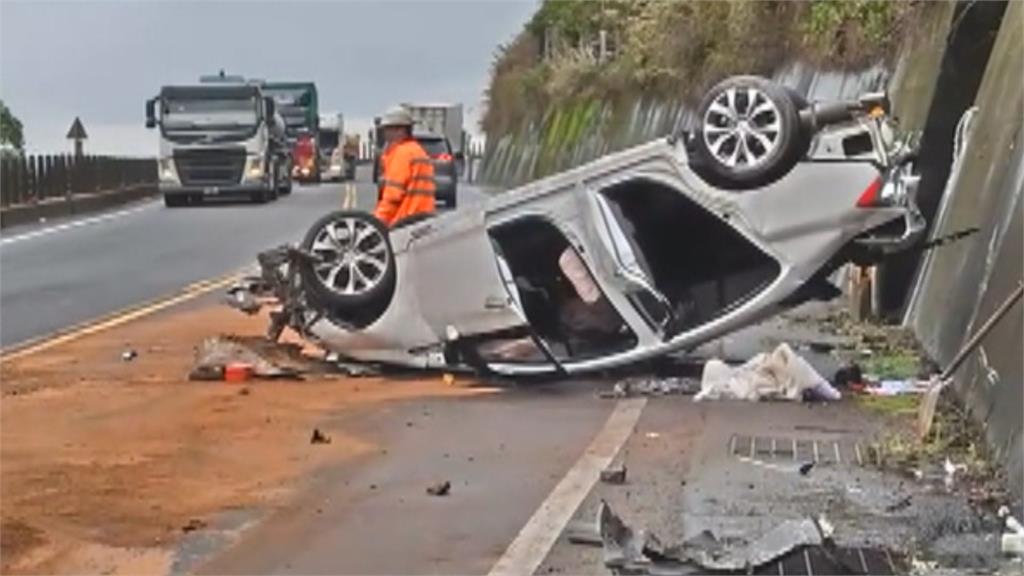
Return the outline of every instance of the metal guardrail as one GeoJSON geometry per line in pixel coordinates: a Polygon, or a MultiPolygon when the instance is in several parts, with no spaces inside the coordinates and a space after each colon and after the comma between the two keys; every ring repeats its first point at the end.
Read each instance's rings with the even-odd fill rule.
{"type": "Polygon", "coordinates": [[[77,195],[102,193],[142,185],[155,185],[157,181],[157,165],[155,159],[143,158],[125,158],[102,156],[34,155],[30,156],[7,156],[0,158],[0,208],[37,204],[48,200],[69,199],[77,195]]]}

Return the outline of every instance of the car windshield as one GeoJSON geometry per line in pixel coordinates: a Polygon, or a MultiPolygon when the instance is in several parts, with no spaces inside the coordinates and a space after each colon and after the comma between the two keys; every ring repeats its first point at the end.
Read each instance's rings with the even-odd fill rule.
{"type": "Polygon", "coordinates": [[[225,129],[242,128],[252,128],[258,121],[256,101],[255,96],[248,98],[185,98],[165,99],[163,103],[162,118],[164,126],[170,130],[179,130],[221,128],[225,129]]]}

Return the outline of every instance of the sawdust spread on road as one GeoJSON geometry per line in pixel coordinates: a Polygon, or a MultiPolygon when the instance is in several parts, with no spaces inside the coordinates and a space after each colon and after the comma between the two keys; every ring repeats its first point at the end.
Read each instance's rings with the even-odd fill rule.
{"type": "Polygon", "coordinates": [[[195,344],[218,334],[258,335],[266,325],[265,317],[248,318],[220,307],[201,307],[155,316],[2,365],[0,469],[0,553],[3,573],[162,573],[171,567],[173,545],[187,524],[230,508],[274,505],[285,501],[295,490],[303,474],[322,464],[343,462],[375,449],[369,442],[330,427],[326,417],[350,409],[371,409],[374,404],[426,396],[463,396],[490,392],[486,389],[448,386],[437,376],[391,381],[378,378],[349,379],[334,377],[298,382],[254,381],[243,384],[187,381],[195,344]],[[331,444],[310,445],[309,438],[314,425],[331,436],[331,444]],[[120,357],[130,347],[139,355],[128,363],[120,357]]]}

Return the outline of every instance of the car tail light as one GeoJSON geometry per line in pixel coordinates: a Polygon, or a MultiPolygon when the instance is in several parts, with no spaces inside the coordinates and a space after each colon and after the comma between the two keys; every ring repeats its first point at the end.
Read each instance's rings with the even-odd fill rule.
{"type": "Polygon", "coordinates": [[[855,206],[862,208],[868,208],[880,206],[879,198],[879,194],[882,188],[882,177],[876,177],[861,194],[855,206]]]}
{"type": "Polygon", "coordinates": [[[445,162],[451,162],[453,159],[452,155],[447,153],[443,153],[435,156],[433,157],[437,160],[445,162]]]}

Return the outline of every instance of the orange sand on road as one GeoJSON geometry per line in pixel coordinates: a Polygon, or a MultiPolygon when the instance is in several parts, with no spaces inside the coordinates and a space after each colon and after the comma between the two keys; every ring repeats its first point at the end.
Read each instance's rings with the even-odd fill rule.
{"type": "Polygon", "coordinates": [[[320,464],[343,462],[375,448],[365,441],[324,426],[326,416],[347,409],[368,409],[376,403],[426,396],[477,394],[482,390],[446,386],[439,377],[405,380],[327,378],[307,382],[253,381],[244,385],[186,381],[195,346],[205,338],[219,334],[258,335],[266,325],[266,318],[247,318],[230,309],[208,307],[175,313],[165,313],[2,365],[2,400],[0,427],[0,554],[3,573],[165,573],[171,564],[171,547],[186,524],[231,507],[279,505],[294,492],[302,475],[320,464]],[[308,440],[315,425],[332,437],[331,444],[311,445],[308,440]],[[121,352],[129,346],[140,353],[132,362],[121,361],[121,352]]]}

